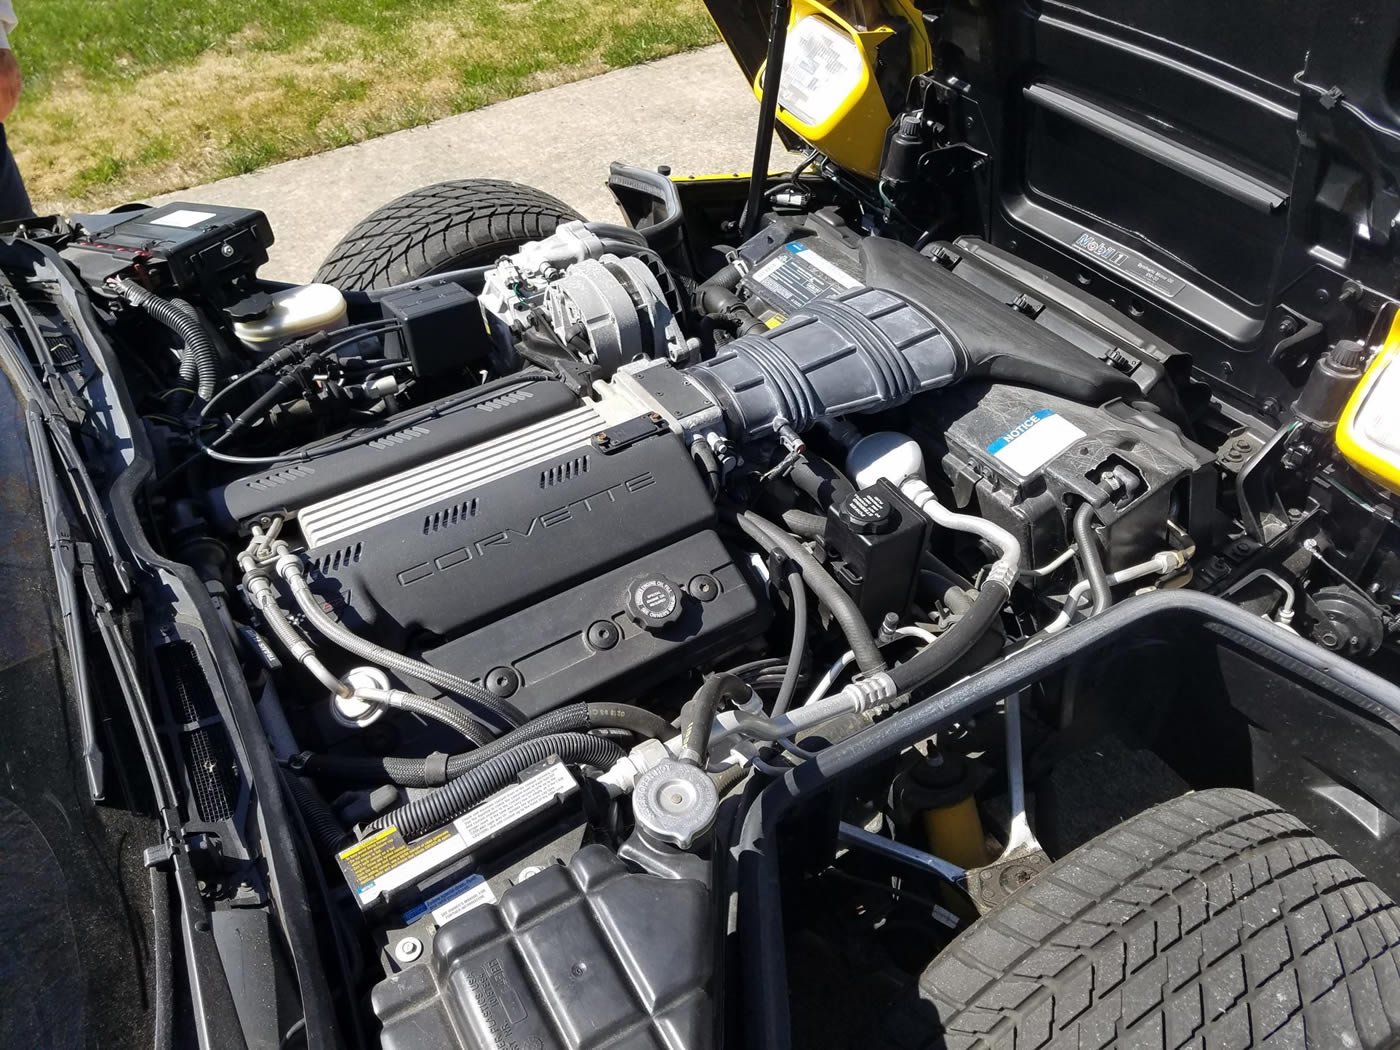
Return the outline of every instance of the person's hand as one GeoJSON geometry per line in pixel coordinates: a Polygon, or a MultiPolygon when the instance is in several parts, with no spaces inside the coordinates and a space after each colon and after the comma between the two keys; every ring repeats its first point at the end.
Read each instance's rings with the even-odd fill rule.
{"type": "Polygon", "coordinates": [[[0,123],[6,121],[14,110],[22,89],[22,77],[19,65],[13,51],[7,48],[0,48],[0,123]]]}

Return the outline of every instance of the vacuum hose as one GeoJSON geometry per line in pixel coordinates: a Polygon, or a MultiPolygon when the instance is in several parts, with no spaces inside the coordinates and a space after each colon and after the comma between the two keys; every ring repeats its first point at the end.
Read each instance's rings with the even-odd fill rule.
{"type": "Polygon", "coordinates": [[[609,768],[625,756],[623,749],[609,740],[581,733],[560,733],[521,742],[512,748],[485,761],[445,785],[378,818],[370,826],[371,831],[396,826],[406,840],[415,839],[456,819],[493,794],[514,782],[521,772],[556,755],[565,763],[589,765],[604,769],[609,768]]]}
{"type": "Polygon", "coordinates": [[[214,396],[218,380],[218,355],[213,342],[198,314],[190,304],[179,299],[166,300],[124,277],[116,282],[117,289],[126,300],[178,335],[183,343],[180,359],[179,374],[183,381],[194,384],[198,398],[206,402],[214,396]]]}

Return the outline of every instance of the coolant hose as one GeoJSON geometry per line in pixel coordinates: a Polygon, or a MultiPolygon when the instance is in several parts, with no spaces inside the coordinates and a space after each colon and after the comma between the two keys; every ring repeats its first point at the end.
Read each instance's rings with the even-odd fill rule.
{"type": "Polygon", "coordinates": [[[625,729],[640,736],[664,740],[674,737],[677,730],[665,719],[646,710],[629,705],[606,703],[575,703],[540,715],[518,728],[475,750],[461,754],[423,759],[327,755],[304,752],[293,759],[293,768],[304,775],[362,783],[389,783],[402,787],[436,787],[464,774],[471,769],[525,741],[555,734],[608,728],[625,729]]]}
{"type": "Polygon", "coordinates": [[[822,515],[794,509],[781,512],[780,519],[785,530],[793,533],[804,539],[819,540],[824,538],[828,519],[822,515]]]}
{"type": "Polygon", "coordinates": [[[751,693],[749,686],[742,679],[730,674],[721,673],[708,676],[695,693],[683,706],[680,713],[680,735],[677,756],[680,760],[703,768],[708,755],[709,743],[714,718],[723,701],[740,702],[748,698],[751,693]]]}
{"type": "Polygon", "coordinates": [[[860,610],[836,581],[802,544],[771,522],[749,510],[725,512],[724,517],[733,522],[751,539],[766,551],[778,551],[798,566],[807,585],[832,614],[843,634],[858,666],[863,673],[869,674],[884,670],[886,663],[860,610]]]}
{"type": "Polygon", "coordinates": [[[988,580],[983,585],[967,612],[933,642],[927,645],[907,661],[892,668],[889,673],[899,693],[906,693],[926,684],[945,671],[970,650],[995,623],[1009,596],[1009,588],[1000,581],[988,580]]]}
{"type": "Polygon", "coordinates": [[[1091,503],[1085,502],[1078,507],[1072,519],[1072,530],[1076,546],[1076,554],[1089,587],[1092,601],[1091,615],[1096,615],[1107,609],[1112,603],[1111,589],[1100,551],[1098,540],[1093,528],[1095,511],[1091,503]]]}
{"type": "Polygon", "coordinates": [[[792,484],[811,498],[820,506],[824,507],[840,502],[855,492],[855,486],[831,464],[823,459],[808,452],[798,459],[789,472],[788,477],[792,484]]]}
{"type": "Polygon", "coordinates": [[[279,544],[277,571],[287,583],[304,615],[321,635],[342,649],[400,675],[422,680],[459,696],[470,714],[493,731],[507,730],[525,723],[525,717],[516,707],[454,674],[372,643],[345,627],[329,613],[311,590],[299,557],[283,544],[279,544]]]}
{"type": "Polygon", "coordinates": [[[395,825],[406,840],[411,840],[451,822],[493,794],[514,782],[521,772],[556,755],[565,763],[587,765],[607,769],[623,758],[626,752],[616,744],[600,737],[577,733],[560,733],[525,741],[505,752],[483,762],[445,785],[378,818],[369,826],[372,831],[395,825]]]}
{"type": "Polygon", "coordinates": [[[194,308],[181,300],[168,301],[128,279],[119,279],[115,284],[123,298],[178,335],[183,344],[179,374],[183,380],[196,382],[196,395],[203,401],[209,401],[214,395],[218,380],[218,355],[212,339],[194,308]]]}

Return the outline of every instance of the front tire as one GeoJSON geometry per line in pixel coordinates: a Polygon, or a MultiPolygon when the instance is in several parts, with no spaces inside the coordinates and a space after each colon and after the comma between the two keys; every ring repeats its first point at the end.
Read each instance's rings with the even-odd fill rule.
{"type": "Polygon", "coordinates": [[[550,235],[559,224],[583,217],[554,196],[524,185],[501,180],[467,179],[437,183],[409,192],[375,210],[349,230],[318,269],[314,280],[346,289],[379,289],[448,271],[491,263],[527,242],[550,235]]]}
{"type": "Polygon", "coordinates": [[[961,935],[926,969],[919,983],[919,1000],[896,1012],[905,1024],[937,1035],[911,1041],[920,1048],[1032,1050],[1041,1047],[1295,1047],[1379,1050],[1400,1042],[1400,907],[1296,819],[1263,798],[1242,790],[1217,789],[1187,795],[1141,813],[1062,858],[961,935]]]}

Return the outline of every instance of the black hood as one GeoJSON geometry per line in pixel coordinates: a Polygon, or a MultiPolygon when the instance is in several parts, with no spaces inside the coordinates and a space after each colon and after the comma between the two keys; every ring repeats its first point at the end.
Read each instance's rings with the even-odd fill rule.
{"type": "MultiPolygon", "coordinates": [[[[968,179],[956,231],[983,237],[1106,299],[1195,356],[1197,365],[1219,383],[1261,405],[1288,403],[1310,364],[1331,339],[1364,335],[1367,318],[1400,288],[1400,224],[1400,6],[1392,0],[1239,0],[1210,4],[1172,0],[1087,0],[1073,5],[1046,0],[1039,3],[951,2],[924,11],[949,140],[982,158],[968,179]]],[[[761,60],[768,5],[710,0],[710,8],[741,65],[751,74],[761,60]]]]}

